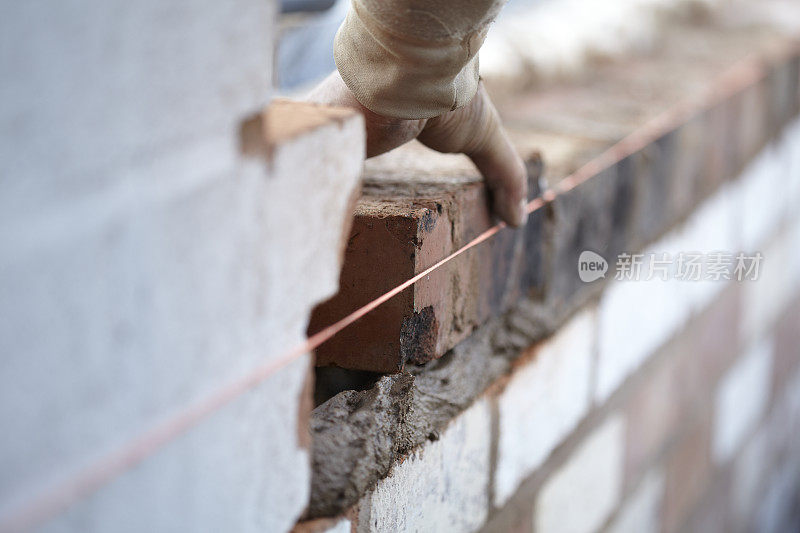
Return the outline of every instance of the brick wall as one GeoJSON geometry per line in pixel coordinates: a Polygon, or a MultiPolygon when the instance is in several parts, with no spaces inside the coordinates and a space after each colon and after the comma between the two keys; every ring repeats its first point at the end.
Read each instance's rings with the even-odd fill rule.
{"type": "MultiPolygon", "coordinates": [[[[369,164],[353,230],[362,240],[345,239],[363,157],[362,120],[348,111],[271,102],[274,2],[232,2],[90,2],[81,7],[24,3],[3,10],[0,64],[0,156],[11,179],[0,179],[0,472],[0,530],[89,531],[410,531],[781,530],[796,524],[800,408],[797,321],[800,310],[800,222],[793,207],[800,194],[800,122],[790,120],[798,111],[798,59],[783,37],[757,30],[714,34],[693,26],[669,37],[662,57],[631,58],[599,69],[609,77],[497,100],[528,168],[534,195],[569,175],[748,52],[762,57],[750,82],[706,106],[532,216],[523,232],[502,232],[451,271],[443,269],[359,324],[374,327],[369,338],[340,335],[313,356],[302,353],[288,363],[280,357],[304,340],[311,308],[335,293],[343,250],[380,251],[390,257],[377,277],[357,278],[346,265],[341,283],[362,282],[362,301],[434,263],[493,224],[480,178],[459,156],[441,156],[434,166],[415,144],[369,164]],[[766,260],[758,283],[602,282],[586,287],[574,279],[575,254],[585,247],[602,253],[761,250],[766,260]],[[313,361],[381,373],[365,378],[312,411],[313,361]]],[[[339,312],[364,303],[348,299],[339,312]]]]}
{"type": "Polygon", "coordinates": [[[353,531],[521,531],[552,532],[629,531],[791,531],[800,525],[800,441],[800,354],[796,345],[800,306],[800,220],[787,193],[800,177],[800,120],[794,122],[730,183],[708,198],[685,220],[648,248],[656,251],[716,249],[719,233],[764,253],[764,271],[757,282],[676,282],[665,291],[662,282],[612,281],[597,300],[575,313],[552,337],[526,350],[510,371],[449,423],[435,440],[429,440],[396,465],[346,513],[353,531]],[[656,320],[647,308],[673,309],[675,320],[656,320]],[[759,204],[751,203],[753,190],[760,190],[759,204]],[[767,186],[774,179],[781,187],[767,186]]]}
{"type": "MultiPolygon", "coordinates": [[[[329,394],[312,413],[312,483],[310,507],[296,531],[508,531],[565,532],[620,531],[794,531],[800,523],[800,457],[798,453],[800,354],[795,344],[800,317],[800,220],[794,207],[800,197],[800,73],[796,44],[746,30],[692,25],[669,30],[662,51],[598,66],[587,81],[547,85],[533,94],[500,99],[500,108],[527,163],[536,195],[548,187],[558,195],[533,215],[524,231],[502,233],[431,274],[368,322],[354,324],[338,341],[320,349],[317,363],[354,368],[353,373],[317,373],[329,394]],[[707,267],[716,252],[762,256],[757,280],[679,280],[672,273],[647,279],[648,259],[641,280],[615,279],[624,272],[615,261],[624,252],[676,261],[682,253],[703,253],[707,267]],[[580,251],[591,250],[611,262],[605,279],[581,282],[577,270],[580,251]],[[587,179],[561,193],[559,185],[579,175],[587,179]],[[415,337],[403,336],[407,320],[416,320],[415,337]]],[[[356,307],[382,291],[368,259],[371,249],[397,258],[403,272],[384,270],[392,280],[418,272],[491,226],[479,177],[456,156],[438,156],[412,145],[367,163],[364,192],[347,249],[339,295],[316,309],[315,318],[356,307]]]]}
{"type": "Polygon", "coordinates": [[[268,0],[223,2],[147,1],[140,2],[20,3],[4,6],[1,22],[0,156],[4,169],[0,185],[0,475],[0,531],[15,531],[35,525],[47,531],[286,531],[307,506],[310,481],[307,423],[312,389],[310,354],[306,354],[169,439],[159,441],[161,428],[304,340],[309,308],[336,291],[342,240],[363,157],[363,125],[354,114],[275,104],[265,117],[269,130],[247,130],[270,100],[275,4],[268,0]]]}

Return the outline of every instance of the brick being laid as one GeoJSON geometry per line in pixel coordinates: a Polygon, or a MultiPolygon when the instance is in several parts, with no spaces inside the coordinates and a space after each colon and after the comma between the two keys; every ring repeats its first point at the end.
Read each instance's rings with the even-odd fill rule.
{"type": "MultiPolygon", "coordinates": [[[[526,226],[518,230],[506,229],[438,269],[352,325],[317,350],[317,364],[381,372],[398,372],[407,364],[424,364],[443,355],[489,319],[510,310],[521,298],[532,297],[561,317],[598,292],[605,282],[585,284],[576,276],[579,253],[589,249],[612,261],[620,252],[639,250],[678,223],[726,180],[735,177],[755,154],[797,114],[800,61],[797,48],[780,37],[748,30],[718,30],[679,26],[668,32],[665,45],[652,53],[598,66],[588,80],[553,83],[527,95],[504,96],[500,87],[497,104],[513,140],[527,164],[532,194],[558,187],[562,180],[589,163],[598,164],[589,178],[532,213],[526,226]]],[[[437,154],[415,143],[367,162],[362,195],[345,252],[339,293],[314,311],[308,331],[313,334],[453,253],[494,224],[487,202],[489,195],[478,174],[464,156],[437,154]]]]}

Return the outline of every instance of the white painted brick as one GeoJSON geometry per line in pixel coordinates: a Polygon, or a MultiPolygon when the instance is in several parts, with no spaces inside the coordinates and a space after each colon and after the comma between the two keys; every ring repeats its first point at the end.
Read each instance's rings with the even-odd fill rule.
{"type": "MultiPolygon", "coordinates": [[[[724,185],[695,211],[681,228],[676,231],[673,248],[671,252],[673,257],[680,252],[693,252],[710,253],[719,251],[733,253],[739,250],[739,226],[738,221],[736,188],[730,185],[724,185]]],[[[687,300],[692,312],[698,312],[704,309],[721,291],[726,285],[725,281],[702,280],[682,282],[679,287],[683,297],[687,300]]]]}
{"type": "MultiPolygon", "coordinates": [[[[0,349],[5,355],[0,373],[0,427],[7,436],[0,445],[0,524],[13,507],[58,477],[96,459],[147,428],[304,341],[309,309],[336,290],[344,225],[349,197],[356,187],[363,157],[363,124],[354,114],[328,121],[274,147],[272,161],[240,160],[211,177],[204,177],[206,159],[197,159],[196,168],[179,156],[186,183],[163,194],[132,196],[124,214],[94,219],[90,209],[81,220],[62,228],[59,239],[45,239],[36,247],[13,249],[24,253],[0,254],[0,349]]],[[[290,528],[306,505],[309,488],[308,452],[300,446],[299,403],[310,366],[306,355],[165,449],[50,525],[56,531],[79,525],[81,531],[203,530],[280,531],[290,528]]],[[[88,192],[83,199],[91,204],[96,201],[88,192]]]]}
{"type": "Polygon", "coordinates": [[[624,422],[621,416],[614,416],[591,434],[568,459],[566,463],[545,482],[535,504],[534,521],[536,533],[589,533],[601,527],[616,505],[619,497],[622,483],[624,447],[624,422]]]}
{"type": "MultiPolygon", "coordinates": [[[[0,59],[0,77],[6,81],[0,88],[0,160],[4,161],[4,173],[16,179],[0,181],[0,216],[13,218],[36,213],[45,208],[82,198],[87,192],[115,185],[126,168],[184,147],[203,138],[221,134],[235,140],[240,119],[268,103],[272,68],[275,2],[271,0],[235,0],[228,2],[173,0],[144,0],[136,2],[90,0],[77,7],[66,3],[47,5],[31,2],[4,5],[0,28],[5,52],[0,59]]],[[[157,176],[164,182],[176,176],[157,176]]]]}
{"type": "Polygon", "coordinates": [[[747,282],[744,288],[744,312],[742,332],[744,341],[749,342],[766,334],[774,322],[800,290],[800,278],[794,274],[800,270],[800,217],[797,213],[797,205],[800,200],[800,119],[786,129],[778,141],[766,149],[744,174],[739,193],[738,203],[742,214],[743,250],[748,251],[761,251],[764,257],[759,280],[747,282]],[[787,215],[787,223],[781,232],[776,232],[783,215],[787,215]]]}
{"type": "Polygon", "coordinates": [[[598,357],[594,395],[596,401],[604,402],[629,375],[664,343],[685,319],[686,310],[678,281],[654,279],[646,281],[616,281],[611,283],[600,301],[598,319],[598,357]]]}
{"type": "Polygon", "coordinates": [[[87,499],[80,501],[40,530],[47,533],[92,532],[116,531],[121,533],[203,531],[283,532],[291,529],[308,500],[310,488],[309,452],[298,446],[298,404],[310,363],[307,356],[290,365],[285,371],[273,376],[255,390],[241,397],[180,438],[159,451],[136,468],[118,478],[87,499]]]}
{"type": "Polygon", "coordinates": [[[506,502],[524,479],[540,466],[554,448],[577,424],[588,410],[591,363],[595,334],[595,315],[591,309],[578,314],[552,338],[538,348],[532,360],[516,371],[498,400],[499,426],[498,457],[495,478],[495,504],[499,506],[506,502]]]}
{"type": "Polygon", "coordinates": [[[743,314],[741,332],[742,339],[746,344],[769,333],[775,322],[789,305],[800,290],[800,279],[797,275],[798,270],[793,267],[796,261],[800,267],[800,254],[795,247],[800,241],[800,231],[794,228],[788,228],[775,237],[762,251],[763,256],[758,279],[743,281],[743,314]]]}
{"type": "MultiPolygon", "coordinates": [[[[614,282],[610,284],[602,298],[599,309],[598,364],[595,399],[602,402],[644,361],[649,357],[687,321],[691,313],[700,312],[727,284],[723,281],[674,281],[649,280],[614,282]]],[[[668,254],[674,260],[680,252],[698,252],[706,254],[717,251],[732,253],[762,251],[755,244],[763,245],[778,228],[783,214],[786,195],[785,178],[794,164],[792,158],[800,160],[788,146],[800,145],[800,139],[794,140],[791,133],[782,141],[783,145],[766,148],[733,185],[724,186],[698,208],[683,225],[646,249],[643,253],[668,254]]],[[[797,228],[785,233],[764,252],[760,279],[756,282],[745,281],[745,339],[750,340],[764,333],[800,286],[795,273],[800,267],[800,252],[796,252],[800,243],[800,222],[797,228]]]]}
{"type": "Polygon", "coordinates": [[[622,505],[617,515],[607,530],[610,533],[657,533],[660,529],[661,506],[664,492],[664,474],[659,470],[652,470],[640,481],[639,485],[622,505]]]}
{"type": "Polygon", "coordinates": [[[761,419],[767,407],[770,393],[773,347],[771,341],[762,341],[752,346],[728,371],[718,386],[715,397],[713,439],[712,448],[714,460],[718,463],[727,462],[736,452],[761,419]]]}
{"type": "Polygon", "coordinates": [[[739,195],[739,206],[741,230],[741,244],[743,251],[756,251],[775,232],[783,214],[783,200],[785,192],[785,176],[782,162],[774,145],[769,145],[753,160],[738,179],[739,195]]]}
{"type": "MultiPolygon", "coordinates": [[[[603,295],[599,308],[598,358],[597,377],[594,395],[597,402],[605,401],[633,371],[651,356],[687,322],[692,314],[701,311],[726,285],[726,281],[685,281],[674,279],[671,274],[668,280],[654,279],[646,280],[648,271],[645,263],[640,281],[613,281],[603,295]]],[[[725,185],[713,196],[701,205],[686,222],[643,251],[646,261],[652,253],[661,258],[664,253],[672,260],[673,274],[679,253],[711,253],[717,251],[734,253],[738,250],[737,191],[725,185]]]]}
{"type": "Polygon", "coordinates": [[[487,517],[491,420],[491,414],[487,399],[479,401],[455,419],[437,441],[427,443],[404,461],[394,466],[389,476],[379,482],[374,490],[363,498],[359,504],[358,531],[363,532],[382,532],[412,531],[425,532],[456,531],[473,531],[482,526],[487,517]]]}

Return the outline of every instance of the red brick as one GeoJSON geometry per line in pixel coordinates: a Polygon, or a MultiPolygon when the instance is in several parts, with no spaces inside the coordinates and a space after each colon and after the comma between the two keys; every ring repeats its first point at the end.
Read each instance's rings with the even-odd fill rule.
{"type": "MultiPolygon", "coordinates": [[[[522,240],[540,244],[543,212],[538,212],[522,231],[506,230],[450,262],[360,320],[317,350],[317,364],[383,372],[398,372],[405,363],[422,364],[445,353],[472,332],[475,327],[508,308],[528,287],[523,287],[520,279],[538,280],[536,258],[523,253],[522,240]]],[[[332,323],[429,267],[476,237],[494,224],[489,211],[486,189],[481,181],[465,184],[439,183],[404,192],[391,185],[366,185],[364,198],[359,205],[346,250],[339,294],[315,309],[309,327],[310,335],[332,323]]],[[[529,159],[531,189],[535,191],[540,168],[539,159],[529,159]]]]}
{"type": "MultiPolygon", "coordinates": [[[[704,109],[644,147],[565,194],[533,216],[523,233],[506,230],[446,265],[338,335],[318,350],[317,364],[384,372],[398,371],[406,362],[422,364],[444,354],[489,318],[508,309],[523,294],[531,292],[558,313],[588,297],[575,272],[576,256],[585,248],[613,255],[621,250],[636,250],[665,232],[692,208],[694,203],[729,178],[776,132],[771,115],[778,109],[790,109],[796,58],[771,56],[764,62],[778,62],[773,74],[704,109]]],[[[548,163],[545,179],[551,186],[657,114],[689,96],[694,97],[747,52],[767,50],[770,39],[750,33],[709,35],[708,29],[682,29],[671,36],[671,45],[654,56],[599,66],[590,79],[570,84],[555,84],[498,105],[521,152],[530,155],[540,143],[548,163]],[[700,50],[690,42],[708,44],[700,50]]],[[[486,191],[476,171],[466,166],[439,165],[441,156],[405,149],[397,152],[409,167],[378,168],[368,173],[346,255],[340,293],[315,311],[309,327],[310,334],[339,319],[444,257],[492,225],[486,191]]],[[[531,167],[538,170],[537,158],[530,159],[531,167]]],[[[712,367],[714,357],[702,355],[712,367]]]]}

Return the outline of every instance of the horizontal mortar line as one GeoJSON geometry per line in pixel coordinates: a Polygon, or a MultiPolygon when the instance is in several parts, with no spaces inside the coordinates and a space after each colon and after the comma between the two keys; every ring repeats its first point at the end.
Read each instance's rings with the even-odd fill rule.
{"type": "MultiPolygon", "coordinates": [[[[287,365],[328,341],[344,329],[392,298],[470,249],[488,240],[507,226],[500,221],[457,250],[418,274],[310,337],[304,342],[289,350],[274,360],[255,367],[252,371],[163,420],[67,479],[53,483],[27,502],[0,516],[0,531],[18,531],[35,527],[58,515],[71,505],[89,496],[113,479],[133,468],[143,460],[192,428],[205,418],[261,383],[287,365]]],[[[527,213],[532,213],[552,202],[556,197],[569,191],[641,149],[678,126],[695,113],[722,101],[765,77],[767,72],[765,59],[751,53],[735,64],[713,82],[709,89],[696,99],[689,99],[665,111],[571,174],[527,204],[527,213]]],[[[775,62],[786,59],[798,51],[798,45],[792,45],[771,58],[775,62]]]]}

